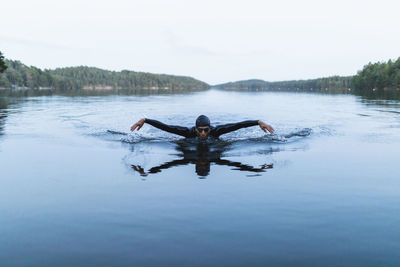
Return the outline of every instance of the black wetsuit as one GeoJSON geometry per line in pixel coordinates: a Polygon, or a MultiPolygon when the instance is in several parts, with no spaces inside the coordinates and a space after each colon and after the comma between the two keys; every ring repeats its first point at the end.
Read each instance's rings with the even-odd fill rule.
{"type": "MultiPolygon", "coordinates": [[[[197,136],[195,131],[195,127],[190,128],[186,127],[179,126],[167,125],[159,121],[146,118],[145,122],[159,129],[188,138],[193,138],[197,136]]],[[[216,127],[210,126],[210,131],[209,136],[216,138],[223,134],[238,130],[239,129],[258,125],[258,120],[247,120],[242,122],[226,124],[217,126],[216,127]]]]}

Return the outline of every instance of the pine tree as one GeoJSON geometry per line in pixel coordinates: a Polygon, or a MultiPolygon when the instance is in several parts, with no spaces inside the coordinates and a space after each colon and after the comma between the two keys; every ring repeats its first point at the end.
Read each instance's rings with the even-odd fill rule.
{"type": "Polygon", "coordinates": [[[4,57],[1,52],[0,50],[0,73],[4,72],[7,68],[7,67],[4,61],[4,57]]]}

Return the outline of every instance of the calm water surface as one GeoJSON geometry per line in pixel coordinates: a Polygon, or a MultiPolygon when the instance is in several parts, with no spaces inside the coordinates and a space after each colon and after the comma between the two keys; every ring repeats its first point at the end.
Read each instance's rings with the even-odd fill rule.
{"type": "Polygon", "coordinates": [[[356,96],[283,93],[237,93],[212,90],[206,92],[178,95],[79,97],[0,98],[0,266],[184,266],[303,265],[332,266],[377,265],[394,266],[400,264],[400,179],[399,162],[400,140],[400,101],[366,100],[356,96]],[[261,119],[274,126],[276,135],[266,135],[256,126],[222,136],[221,140],[204,143],[183,139],[146,125],[137,133],[129,133],[130,125],[145,116],[167,123],[191,127],[199,114],[207,114],[214,125],[250,119],[261,119]]]}

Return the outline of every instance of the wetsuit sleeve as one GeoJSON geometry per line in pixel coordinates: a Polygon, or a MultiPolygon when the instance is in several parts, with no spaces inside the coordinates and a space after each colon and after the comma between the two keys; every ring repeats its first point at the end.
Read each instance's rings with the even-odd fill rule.
{"type": "Polygon", "coordinates": [[[165,124],[156,120],[154,120],[146,118],[145,121],[145,123],[147,123],[161,130],[171,133],[179,135],[186,137],[190,137],[190,129],[186,127],[170,125],[165,124]]]}
{"type": "Polygon", "coordinates": [[[216,126],[213,130],[213,134],[215,137],[219,137],[220,135],[224,134],[244,128],[258,125],[258,120],[246,120],[248,121],[244,121],[236,123],[227,124],[216,126]]]}

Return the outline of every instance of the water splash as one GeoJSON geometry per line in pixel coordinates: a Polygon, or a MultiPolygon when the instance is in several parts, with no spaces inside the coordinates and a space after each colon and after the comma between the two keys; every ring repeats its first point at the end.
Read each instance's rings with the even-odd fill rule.
{"type": "MultiPolygon", "coordinates": [[[[149,142],[177,142],[181,140],[187,140],[184,142],[196,142],[196,139],[186,139],[182,137],[160,131],[158,132],[147,132],[143,133],[133,132],[125,132],[108,129],[105,131],[93,133],[91,135],[111,141],[119,141],[124,143],[133,144],[149,142]]],[[[249,137],[248,134],[243,134],[243,132],[230,134],[226,137],[222,137],[219,139],[209,138],[206,142],[215,142],[216,139],[219,142],[230,143],[234,144],[239,142],[252,143],[281,143],[294,142],[302,138],[309,136],[314,131],[310,128],[304,128],[291,131],[289,133],[277,134],[265,134],[261,136],[249,137]]]]}

